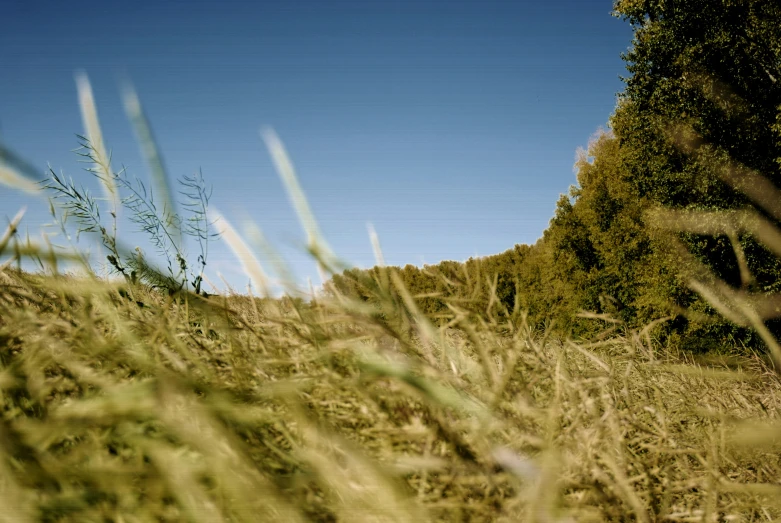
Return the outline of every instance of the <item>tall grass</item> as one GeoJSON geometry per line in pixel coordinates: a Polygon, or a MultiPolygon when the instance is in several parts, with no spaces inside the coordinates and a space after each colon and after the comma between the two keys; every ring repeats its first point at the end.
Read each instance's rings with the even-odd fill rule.
{"type": "MultiPolygon", "coordinates": [[[[454,521],[763,521],[781,518],[781,382],[760,356],[698,362],[654,342],[652,325],[636,333],[620,326],[588,343],[556,338],[530,329],[519,306],[500,315],[450,299],[443,327],[436,327],[420,311],[392,268],[383,268],[376,279],[361,281],[377,305],[369,305],[332,289],[310,301],[231,294],[205,296],[192,286],[155,286],[156,278],[175,277],[175,264],[161,270],[144,264],[147,277],[107,280],[88,272],[87,276],[28,274],[12,267],[20,258],[33,256],[56,269],[58,259],[84,260],[79,251],[24,241],[15,233],[20,217],[15,218],[0,245],[0,287],[0,507],[0,521],[454,521]]],[[[327,276],[342,266],[320,234],[280,140],[268,131],[263,135],[309,236],[309,250],[327,276]]],[[[261,290],[268,276],[252,252],[263,241],[258,228],[248,227],[247,240],[215,210],[206,211],[261,290]]],[[[160,162],[156,145],[145,145],[153,162],[160,162]]],[[[162,250],[176,256],[174,234],[162,250]]],[[[157,214],[158,226],[171,227],[167,214],[157,214]]],[[[378,239],[372,235],[379,265],[383,263],[378,239]]],[[[138,135],[151,137],[147,120],[138,135]]],[[[304,293],[289,285],[289,295],[304,293]]]]}

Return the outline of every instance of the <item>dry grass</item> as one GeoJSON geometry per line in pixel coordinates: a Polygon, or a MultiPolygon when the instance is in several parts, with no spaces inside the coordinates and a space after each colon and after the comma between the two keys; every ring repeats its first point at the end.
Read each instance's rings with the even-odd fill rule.
{"type": "MultiPolygon", "coordinates": [[[[321,299],[315,305],[240,297],[169,297],[137,287],[131,288],[99,281],[25,275],[8,269],[0,273],[0,388],[4,407],[0,443],[3,455],[0,521],[205,521],[314,520],[318,521],[521,520],[755,521],[781,518],[780,383],[758,358],[741,360],[741,369],[698,365],[621,336],[590,346],[540,338],[525,328],[521,314],[501,325],[463,314],[457,326],[438,330],[426,341],[409,329],[345,299],[321,299]]],[[[413,327],[426,320],[411,317],[413,327]]]]}

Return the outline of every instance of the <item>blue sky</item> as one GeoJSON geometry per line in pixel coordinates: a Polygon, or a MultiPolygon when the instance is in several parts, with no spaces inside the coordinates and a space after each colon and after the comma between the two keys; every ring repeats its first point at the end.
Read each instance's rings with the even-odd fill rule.
{"type": "MultiPolygon", "coordinates": [[[[631,44],[630,25],[611,16],[611,0],[474,0],[318,1],[56,2],[5,0],[0,21],[0,138],[44,173],[47,164],[89,186],[95,186],[70,151],[76,147],[75,133],[83,133],[73,72],[84,69],[91,80],[107,145],[112,149],[115,168],[123,163],[131,174],[148,180],[148,171],[122,107],[119,80],[131,79],[150,119],[172,178],[200,170],[214,187],[213,204],[241,230],[242,219],[251,218],[285,257],[300,281],[319,280],[314,266],[300,247],[306,240],[258,132],[261,126],[273,126],[288,149],[315,214],[328,241],[342,258],[362,268],[375,264],[366,224],[373,223],[389,265],[433,263],[499,253],[518,243],[533,243],[547,226],[559,195],[576,181],[572,169],[575,153],[612,114],[625,70],[620,54],[631,44]]],[[[0,187],[0,216],[13,216],[23,204],[29,207],[24,223],[33,234],[48,220],[47,202],[0,187]]],[[[219,272],[239,290],[247,281],[233,257],[221,244],[214,244],[208,274],[219,272]]],[[[129,235],[135,243],[147,248],[142,236],[129,235]]]]}

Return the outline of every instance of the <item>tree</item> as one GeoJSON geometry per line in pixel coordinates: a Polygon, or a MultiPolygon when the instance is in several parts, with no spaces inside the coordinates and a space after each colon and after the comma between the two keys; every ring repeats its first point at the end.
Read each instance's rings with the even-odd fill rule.
{"type": "MultiPolygon", "coordinates": [[[[630,75],[611,123],[620,147],[627,181],[639,200],[668,207],[707,210],[739,209],[749,205],[748,199],[723,180],[723,166],[729,161],[738,167],[734,175],[750,170],[760,173],[777,186],[781,186],[781,147],[779,117],[781,106],[781,5],[775,0],[620,0],[615,3],[615,13],[631,23],[635,29],[632,48],[624,55],[630,75]],[[693,153],[681,136],[698,136],[700,147],[693,153]]],[[[718,276],[734,286],[741,286],[742,280],[732,243],[726,235],[718,237],[687,235],[682,237],[690,250],[718,276]]],[[[781,290],[781,266],[773,255],[748,237],[740,240],[758,290],[768,292],[781,290]]],[[[649,281],[643,295],[676,295],[698,308],[704,308],[682,289],[679,281],[671,286],[669,278],[665,281],[649,281]]],[[[675,271],[674,260],[663,256],[658,246],[650,250],[643,263],[647,274],[675,271]]]]}

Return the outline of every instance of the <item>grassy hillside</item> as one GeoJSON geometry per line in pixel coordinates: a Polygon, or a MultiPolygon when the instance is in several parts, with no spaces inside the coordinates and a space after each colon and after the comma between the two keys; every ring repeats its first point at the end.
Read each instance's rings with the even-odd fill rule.
{"type": "Polygon", "coordinates": [[[422,521],[426,520],[523,521],[763,521],[781,517],[781,439],[781,382],[759,357],[695,362],[656,345],[648,332],[615,332],[589,345],[548,339],[528,328],[520,312],[496,324],[496,318],[469,312],[453,303],[451,325],[437,329],[404,302],[404,291],[386,280],[383,312],[343,298],[322,299],[310,304],[233,296],[203,298],[190,293],[173,297],[141,286],[67,277],[34,276],[6,268],[0,274],[0,385],[3,413],[0,429],[1,521],[422,521]]]}

